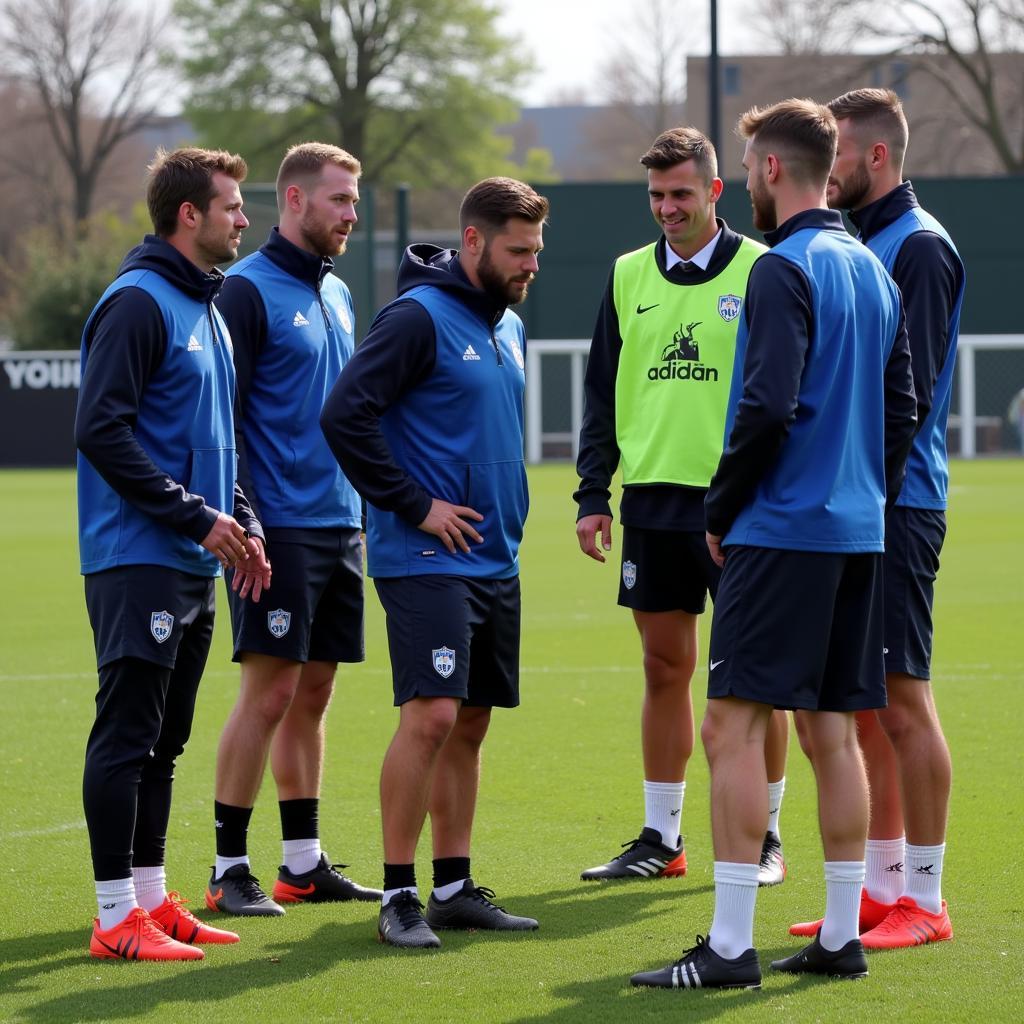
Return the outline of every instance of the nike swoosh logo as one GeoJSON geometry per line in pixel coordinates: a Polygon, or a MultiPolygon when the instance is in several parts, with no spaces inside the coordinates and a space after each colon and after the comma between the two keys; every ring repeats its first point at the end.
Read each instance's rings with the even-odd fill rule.
{"type": "Polygon", "coordinates": [[[679,814],[681,809],[675,809],[670,811],[670,816],[675,816],[679,814]]]}
{"type": "Polygon", "coordinates": [[[636,310],[637,314],[640,315],[656,307],[661,304],[655,304],[648,306],[642,306],[638,303],[636,310]]]}
{"type": "Polygon", "coordinates": [[[297,896],[308,895],[312,894],[315,890],[315,884],[311,883],[307,888],[301,888],[285,883],[280,887],[287,890],[289,894],[297,896]]]}
{"type": "Polygon", "coordinates": [[[727,659],[721,659],[718,661],[710,661],[709,671],[713,671],[727,659]]]}

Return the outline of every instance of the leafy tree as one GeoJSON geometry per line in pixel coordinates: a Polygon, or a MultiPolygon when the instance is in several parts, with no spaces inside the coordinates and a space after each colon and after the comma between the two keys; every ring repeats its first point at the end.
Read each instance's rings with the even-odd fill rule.
{"type": "Polygon", "coordinates": [[[315,137],[339,144],[361,158],[367,178],[380,182],[409,180],[418,184],[468,182],[479,175],[514,171],[506,159],[511,141],[492,132],[495,124],[515,119],[514,90],[529,67],[518,42],[499,35],[495,11],[482,0],[268,0],[177,0],[176,7],[190,45],[182,62],[191,90],[186,112],[207,143],[239,150],[251,164],[251,178],[273,178],[285,145],[315,137]]]}
{"type": "Polygon", "coordinates": [[[82,330],[91,310],[115,275],[126,252],[141,240],[143,235],[152,229],[144,204],[139,204],[127,220],[110,213],[97,215],[83,223],[83,236],[69,240],[59,229],[40,227],[28,233],[24,240],[24,268],[13,275],[7,314],[16,349],[77,349],[80,343],[82,330]]]}

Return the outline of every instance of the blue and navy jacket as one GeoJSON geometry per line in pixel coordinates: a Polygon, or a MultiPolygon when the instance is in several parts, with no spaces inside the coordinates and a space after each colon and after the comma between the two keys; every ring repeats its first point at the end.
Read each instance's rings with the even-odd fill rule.
{"type": "Polygon", "coordinates": [[[707,529],[726,544],[826,552],[882,552],[886,501],[897,495],[916,424],[916,407],[904,318],[899,293],[880,261],[846,232],[839,212],[814,209],[796,215],[766,237],[773,248],[756,262],[750,275],[737,342],[737,353],[726,430],[726,447],[706,498],[707,529]]]}
{"type": "Polygon", "coordinates": [[[319,428],[319,417],[326,397],[354,349],[354,312],[349,288],[332,273],[333,260],[309,253],[285,239],[275,227],[264,246],[229,269],[216,303],[231,330],[238,387],[236,427],[239,455],[239,479],[264,527],[295,528],[360,528],[362,521],[361,499],[340,469],[319,428]]]}
{"type": "Polygon", "coordinates": [[[89,317],[83,333],[81,360],[82,377],[75,427],[78,462],[79,536],[82,574],[91,574],[120,565],[155,564],[210,578],[221,574],[218,559],[200,546],[221,511],[230,511],[244,528],[260,537],[263,533],[236,481],[233,412],[235,381],[228,331],[212,303],[223,277],[218,270],[205,274],[165,240],[149,236],[126,257],[118,274],[89,317]]]}
{"type": "Polygon", "coordinates": [[[904,183],[884,196],[850,215],[864,243],[877,255],[901,291],[905,305],[915,387],[919,405],[920,427],[908,460],[906,481],[896,503],[900,506],[944,510],[947,504],[948,476],[946,433],[966,273],[955,245],[942,225],[919,206],[910,181],[904,183]]]}
{"type": "Polygon", "coordinates": [[[523,450],[525,367],[525,334],[519,317],[469,282],[454,251],[416,244],[406,251],[399,270],[397,299],[380,311],[368,334],[340,376],[324,408],[320,425],[347,476],[367,501],[368,573],[374,577],[444,574],[481,578],[508,578],[518,574],[518,552],[529,504],[523,450]],[[484,543],[469,541],[471,552],[450,554],[436,537],[416,528],[428,515],[433,497],[472,508],[484,517],[475,525],[484,543]]]}

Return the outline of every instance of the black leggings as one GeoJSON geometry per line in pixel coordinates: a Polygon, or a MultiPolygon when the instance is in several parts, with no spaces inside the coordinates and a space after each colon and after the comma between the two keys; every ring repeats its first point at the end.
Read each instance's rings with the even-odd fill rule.
{"type": "Polygon", "coordinates": [[[176,757],[181,754],[190,734],[197,691],[205,666],[212,636],[212,617],[202,616],[185,631],[173,669],[137,658],[125,657],[100,668],[96,718],[87,745],[83,786],[84,809],[89,832],[95,880],[100,881],[131,877],[131,867],[163,865],[176,757]]]}

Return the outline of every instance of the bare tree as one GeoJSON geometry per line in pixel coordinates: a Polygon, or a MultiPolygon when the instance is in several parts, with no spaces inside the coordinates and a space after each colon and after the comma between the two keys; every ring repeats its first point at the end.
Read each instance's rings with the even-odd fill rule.
{"type": "Polygon", "coordinates": [[[899,50],[921,56],[912,66],[915,73],[927,76],[944,92],[955,109],[988,139],[1007,174],[1024,172],[1024,58],[1019,51],[1024,44],[1024,0],[905,0],[891,9],[892,20],[883,35],[894,39],[899,50]]]}
{"type": "MultiPolygon", "coordinates": [[[[152,7],[139,20],[137,8],[127,0],[8,0],[2,8],[3,26],[0,32],[0,50],[6,58],[8,74],[33,92],[46,127],[71,181],[71,213],[76,224],[82,225],[92,213],[101,171],[115,149],[151,121],[156,107],[155,79],[161,77],[159,45],[165,22],[152,7]]],[[[12,162],[27,154],[12,154],[12,162]]]]}
{"type": "Polygon", "coordinates": [[[763,42],[764,51],[789,55],[841,53],[850,51],[862,36],[860,11],[865,5],[863,0],[750,0],[746,5],[746,21],[752,35],[763,42]]]}

